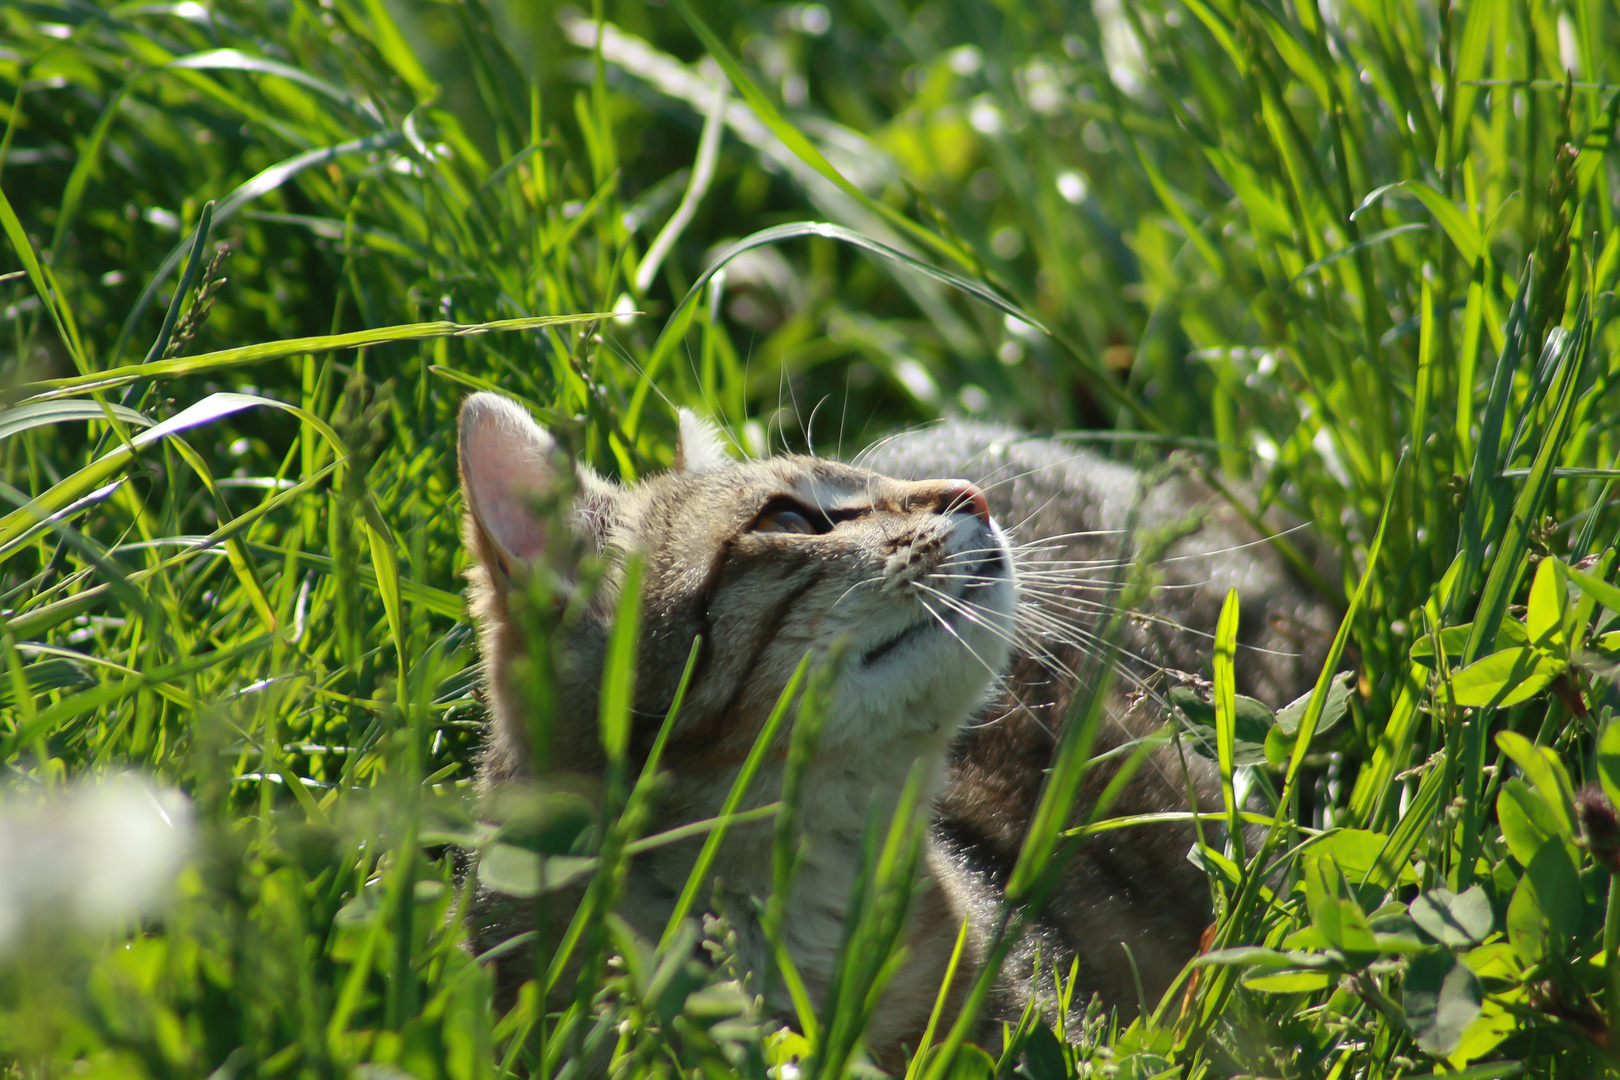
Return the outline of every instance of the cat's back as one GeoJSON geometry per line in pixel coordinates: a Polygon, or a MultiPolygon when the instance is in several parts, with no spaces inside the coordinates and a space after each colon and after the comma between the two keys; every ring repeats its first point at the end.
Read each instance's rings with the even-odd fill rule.
{"type": "MultiPolygon", "coordinates": [[[[1093,753],[1121,750],[1159,728],[1168,714],[1152,688],[1164,689],[1160,669],[1208,674],[1215,624],[1228,589],[1237,588],[1242,604],[1237,689],[1277,707],[1310,687],[1334,630],[1330,616],[1253,527],[1195,478],[1170,467],[1141,471],[1068,441],[1036,437],[1005,426],[952,420],[886,439],[858,457],[861,466],[895,477],[958,476],[979,484],[1019,552],[1020,632],[1002,688],[956,739],[935,833],[965,877],[991,902],[1016,861],[1058,738],[1081,689],[1077,677],[1100,648],[1109,613],[1130,596],[1129,614],[1114,628],[1117,677],[1093,753]],[[1125,592],[1133,577],[1152,589],[1125,592]]],[[[1207,881],[1186,856],[1196,836],[1191,826],[1157,826],[1095,834],[1074,849],[1035,941],[1051,962],[1053,947],[1080,959],[1080,1000],[1095,991],[1111,1006],[1135,1011],[1138,973],[1151,1004],[1195,950],[1210,917],[1207,881]]],[[[1121,793],[1109,813],[1117,816],[1220,806],[1218,776],[1206,760],[1167,746],[1156,752],[1121,793]]],[[[1069,820],[1083,820],[1122,758],[1089,771],[1069,820]]]]}

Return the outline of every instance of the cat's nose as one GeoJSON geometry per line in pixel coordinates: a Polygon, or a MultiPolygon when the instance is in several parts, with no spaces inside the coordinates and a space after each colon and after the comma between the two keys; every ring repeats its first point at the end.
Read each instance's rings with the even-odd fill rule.
{"type": "Polygon", "coordinates": [[[990,524],[991,516],[987,499],[983,492],[976,484],[963,480],[944,481],[942,493],[942,512],[969,512],[986,524],[990,524]]]}

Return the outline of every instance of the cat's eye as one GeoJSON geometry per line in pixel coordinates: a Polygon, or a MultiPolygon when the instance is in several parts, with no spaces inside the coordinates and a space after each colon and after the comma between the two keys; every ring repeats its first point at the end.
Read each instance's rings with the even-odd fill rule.
{"type": "Polygon", "coordinates": [[[768,507],[755,522],[754,532],[773,532],[803,534],[814,534],[825,530],[816,528],[810,517],[800,509],[790,506],[781,505],[768,507]]]}

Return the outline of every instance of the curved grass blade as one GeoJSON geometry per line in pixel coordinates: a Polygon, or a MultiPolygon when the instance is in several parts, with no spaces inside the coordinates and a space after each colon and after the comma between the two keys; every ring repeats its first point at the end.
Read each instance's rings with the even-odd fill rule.
{"type": "Polygon", "coordinates": [[[1384,185],[1369,193],[1350,215],[1352,220],[1377,203],[1389,192],[1403,190],[1410,194],[1428,209],[1458,249],[1467,264],[1473,264],[1479,257],[1484,241],[1479,229],[1458,207],[1433,187],[1420,181],[1408,180],[1384,185]]]}
{"type": "Polygon", "coordinates": [[[1344,258],[1403,234],[1416,231],[1426,231],[1431,227],[1428,223],[1416,222],[1399,225],[1370,234],[1356,242],[1336,250],[1309,264],[1290,280],[1291,286],[1344,258]]]}
{"type": "MultiPolygon", "coordinates": [[[[52,401],[36,401],[0,411],[0,439],[34,428],[75,420],[106,420],[103,406],[93,401],[67,399],[52,401]]],[[[107,403],[105,407],[120,421],[141,428],[156,426],[157,421],[125,406],[107,403]]]]}
{"type": "Polygon", "coordinates": [[[472,324],[439,321],[389,326],[342,334],[279,340],[208,353],[113,368],[89,374],[22,384],[21,391],[35,391],[29,401],[40,401],[124,385],[138,379],[176,377],[275,360],[303,353],[315,353],[389,343],[532,329],[599,321],[613,317],[611,311],[567,315],[527,317],[472,324]]]}
{"type": "Polygon", "coordinates": [[[76,333],[71,332],[71,317],[59,292],[40,263],[29,239],[4,192],[0,189],[0,224],[27,273],[41,304],[50,316],[64,347],[68,350],[75,367],[82,373],[87,373],[89,369],[76,333]]]}
{"type": "MultiPolygon", "coordinates": [[[[305,170],[334,161],[346,155],[391,149],[403,144],[406,138],[400,133],[389,132],[307,151],[270,166],[240,185],[218,204],[213,221],[221,225],[248,203],[275,189],[305,170]]],[[[138,322],[163,282],[184,257],[188,244],[182,240],[164,259],[143,290],[126,318],[110,353],[113,361],[119,356],[138,322]]]]}
{"type": "Polygon", "coordinates": [[[799,158],[863,205],[935,251],[965,269],[973,269],[975,260],[955,244],[918,224],[885,203],[873,199],[842,175],[798,129],[784,119],[771,102],[754,82],[722,41],[686,0],[672,0],[677,11],[696,34],[758,117],[799,158]]]}
{"type": "MultiPolygon", "coordinates": [[[[198,555],[212,553],[217,546],[234,537],[271,511],[289,503],[327,478],[338,466],[333,462],[297,484],[237,516],[207,537],[177,537],[151,543],[183,543],[186,549],[151,566],[128,575],[128,581],[137,584],[182,564],[198,555]]],[[[94,607],[113,590],[104,583],[13,616],[6,623],[11,631],[25,637],[37,636],[94,607]]],[[[332,572],[333,561],[329,558],[300,553],[300,557],[328,573],[332,572]]],[[[363,582],[368,581],[363,567],[359,576],[363,582]]],[[[64,519],[71,507],[58,516],[64,519]]],[[[94,492],[85,502],[99,494],[94,492]]]]}
{"type": "Polygon", "coordinates": [[[139,433],[128,443],[114,448],[95,461],[36,496],[26,505],[0,518],[0,547],[4,547],[24,530],[55,513],[101,484],[109,476],[125,465],[135,452],[168,436],[214,420],[254,405],[296,408],[273,400],[237,394],[219,394],[206,398],[164,422],[139,433]]]}
{"type": "Polygon", "coordinates": [[[1020,320],[1051,336],[1051,332],[1040,320],[985,285],[955,273],[931,265],[895,248],[845,227],[825,222],[793,222],[761,230],[736,242],[719,254],[690,287],[668,319],[645,365],[626,416],[625,431],[633,437],[639,429],[640,414],[655,376],[682,336],[695,298],[701,295],[711,279],[733,259],[749,250],[800,237],[822,237],[840,241],[883,258],[891,260],[965,293],[1007,315],[1020,320]]]}
{"type": "Polygon", "coordinates": [[[140,690],[223,664],[268,647],[273,643],[273,635],[265,634],[231,648],[208,652],[162,668],[139,673],[132,677],[69,696],[37,712],[35,716],[12,731],[0,746],[0,760],[10,760],[18,749],[47,734],[60,723],[120,700],[140,690]]]}
{"type": "Polygon", "coordinates": [[[168,69],[202,70],[233,70],[272,75],[289,80],[314,91],[351,111],[374,127],[382,127],[381,119],[372,108],[347,91],[301,69],[233,48],[220,48],[181,57],[164,65],[168,69]]]}

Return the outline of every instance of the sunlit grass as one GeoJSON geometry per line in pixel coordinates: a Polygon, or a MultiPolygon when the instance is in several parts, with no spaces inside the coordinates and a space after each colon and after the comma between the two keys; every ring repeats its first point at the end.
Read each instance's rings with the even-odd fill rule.
{"type": "MultiPolygon", "coordinates": [[[[1060,429],[1116,429],[1118,454],[1152,461],[1176,445],[1254,521],[1278,510],[1312,523],[1326,560],[1292,534],[1275,542],[1345,621],[1339,647],[1357,673],[1347,721],[1318,730],[1333,674],[1265,745],[1280,803],[1258,849],[1200,852],[1222,911],[1214,954],[1141,1020],[1111,1024],[1074,1002],[1061,1045],[1032,1014],[988,1053],[945,1024],[911,1075],[1268,1075],[1390,1077],[1452,1068],[1578,1077],[1606,1068],[1620,923],[1608,803],[1620,795],[1620,728],[1614,727],[1617,418],[1613,129],[1620,116],[1620,38],[1597,2],[1316,5],[1161,0],[1064,8],[954,1],[735,9],[622,2],[591,18],[553,5],[334,3],[0,7],[1,190],[0,411],[0,769],[0,876],[45,873],[4,836],[130,769],[190,802],[174,828],[193,853],[159,916],[128,908],[86,925],[51,890],[4,891],[18,930],[0,967],[0,1052],[18,1075],[315,1076],[385,1068],[465,1080],[521,1071],[754,1075],[798,1053],[812,1070],[856,1072],[860,999],[893,947],[892,902],[909,884],[913,820],[878,829],[840,997],[798,1002],[800,1034],[771,1034],[727,969],[676,978],[696,925],[638,944],[599,920],[579,940],[600,980],[548,1019],[530,994],[502,1015],[451,911],[471,853],[494,843],[472,818],[470,792],[481,713],[460,592],[453,415],[472,387],[517,395],[597,469],[628,480],[669,463],[674,404],[711,414],[748,450],[854,448],[886,430],[953,411],[1060,429]],[[648,274],[643,259],[689,190],[693,200],[648,274]]],[[[1014,891],[1031,897],[1065,820],[1043,814],[1014,891]]],[[[598,875],[635,840],[629,816],[610,814],[598,875]]],[[[1235,705],[1218,696],[1215,742],[1231,740],[1235,705]]]]}

